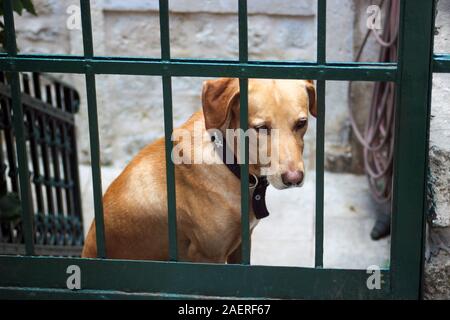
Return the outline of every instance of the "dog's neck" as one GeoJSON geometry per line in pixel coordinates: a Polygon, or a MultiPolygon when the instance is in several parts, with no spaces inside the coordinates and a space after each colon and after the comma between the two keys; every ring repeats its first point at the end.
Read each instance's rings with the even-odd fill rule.
{"type": "MultiPolygon", "coordinates": [[[[266,177],[262,176],[258,176],[250,172],[249,179],[249,184],[252,207],[256,218],[259,220],[269,216],[265,201],[266,191],[269,184],[266,177]]],[[[227,167],[231,173],[235,175],[239,179],[241,179],[241,166],[239,165],[235,155],[236,154],[230,146],[224,136],[220,137],[216,135],[211,136],[211,141],[214,145],[217,154],[221,157],[222,161],[227,167]]]]}

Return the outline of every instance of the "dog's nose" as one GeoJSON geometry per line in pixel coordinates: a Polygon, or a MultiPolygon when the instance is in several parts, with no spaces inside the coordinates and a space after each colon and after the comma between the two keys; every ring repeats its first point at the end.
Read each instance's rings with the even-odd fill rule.
{"type": "Polygon", "coordinates": [[[300,185],[303,181],[304,177],[304,173],[301,171],[288,171],[282,174],[282,179],[283,183],[287,186],[300,185]]]}

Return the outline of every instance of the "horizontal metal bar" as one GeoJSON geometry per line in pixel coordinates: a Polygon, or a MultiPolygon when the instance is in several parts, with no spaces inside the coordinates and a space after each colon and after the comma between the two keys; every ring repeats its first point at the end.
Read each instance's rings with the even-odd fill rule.
{"type": "Polygon", "coordinates": [[[237,61],[221,60],[188,60],[176,59],[169,61],[163,61],[159,59],[151,59],[98,57],[90,59],[76,56],[32,56],[23,55],[15,57],[0,56],[0,70],[11,71],[28,71],[62,73],[84,73],[90,70],[96,74],[116,74],[166,76],[219,77],[264,78],[293,79],[303,79],[355,81],[397,81],[397,65],[390,63],[329,63],[324,65],[308,62],[287,62],[253,61],[246,63],[241,63],[237,61]]]}
{"type": "MultiPolygon", "coordinates": [[[[58,109],[51,105],[33,97],[22,93],[21,96],[21,103],[25,105],[28,108],[30,108],[63,122],[68,123],[73,125],[75,122],[75,118],[73,114],[58,109]]],[[[5,96],[11,98],[11,92],[10,87],[4,84],[0,83],[0,96],[5,96]]]]}
{"type": "MultiPolygon", "coordinates": [[[[66,245],[68,246],[58,245],[41,245],[35,244],[35,254],[38,255],[63,256],[73,256],[77,257],[81,256],[82,246],[72,246],[66,245]]],[[[5,243],[0,243],[0,254],[5,255],[24,255],[26,251],[25,250],[25,245],[21,244],[5,243]]]]}
{"type": "MultiPolygon", "coordinates": [[[[236,297],[209,296],[199,295],[189,295],[173,293],[148,293],[144,292],[136,293],[132,293],[116,290],[118,291],[108,290],[82,290],[56,289],[29,287],[0,287],[0,299],[5,300],[20,300],[35,299],[37,298],[45,300],[49,299],[54,300],[75,300],[79,299],[86,300],[160,300],[229,300],[250,300],[245,297],[238,298],[236,297]]],[[[258,297],[254,300],[265,300],[266,298],[262,297],[258,297]]]]}
{"type": "Polygon", "coordinates": [[[433,72],[436,73],[450,73],[450,54],[445,54],[443,55],[434,55],[433,62],[433,72]]]}
{"type": "Polygon", "coordinates": [[[80,294],[88,290],[124,291],[131,293],[174,293],[185,295],[198,295],[240,297],[331,299],[386,299],[390,297],[390,276],[385,270],[381,271],[382,283],[380,290],[370,290],[367,286],[367,280],[370,275],[364,270],[315,269],[307,268],[236,265],[214,264],[198,264],[178,262],[133,261],[71,258],[41,257],[16,257],[0,256],[0,274],[8,274],[8,277],[0,277],[0,287],[29,287],[67,290],[66,283],[68,275],[66,271],[69,265],[79,265],[81,272],[81,287],[80,294]]]}

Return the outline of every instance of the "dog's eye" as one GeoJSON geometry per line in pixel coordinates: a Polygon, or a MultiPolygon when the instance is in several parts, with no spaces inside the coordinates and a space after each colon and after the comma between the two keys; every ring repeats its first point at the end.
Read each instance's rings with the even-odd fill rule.
{"type": "Polygon", "coordinates": [[[265,133],[269,134],[270,132],[270,128],[266,125],[257,125],[259,126],[255,126],[254,129],[259,133],[265,133]]]}
{"type": "Polygon", "coordinates": [[[302,129],[305,128],[308,122],[309,121],[305,118],[301,118],[303,119],[298,120],[295,125],[294,130],[297,131],[302,129]]]}

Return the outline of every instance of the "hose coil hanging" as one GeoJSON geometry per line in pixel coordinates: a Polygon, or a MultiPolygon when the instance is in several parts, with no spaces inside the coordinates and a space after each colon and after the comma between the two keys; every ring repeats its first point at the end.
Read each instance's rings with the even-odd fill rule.
{"type": "MultiPolygon", "coordinates": [[[[364,167],[368,178],[371,191],[375,200],[380,203],[385,203],[391,200],[392,194],[392,176],[393,170],[395,107],[396,98],[395,83],[383,83],[377,82],[374,87],[368,119],[365,125],[364,132],[359,129],[349,103],[350,121],[355,135],[364,149],[364,167]]],[[[370,35],[374,36],[377,42],[381,47],[379,58],[379,62],[396,62],[398,57],[398,51],[397,46],[399,30],[399,23],[400,1],[396,0],[389,0],[387,10],[388,16],[385,20],[382,33],[378,34],[376,30],[370,29],[367,31],[362,44],[356,56],[356,61],[359,62],[370,35]]],[[[382,0],[379,4],[382,9],[386,1],[382,0]]],[[[349,83],[349,97],[352,89],[352,82],[349,83]]]]}

